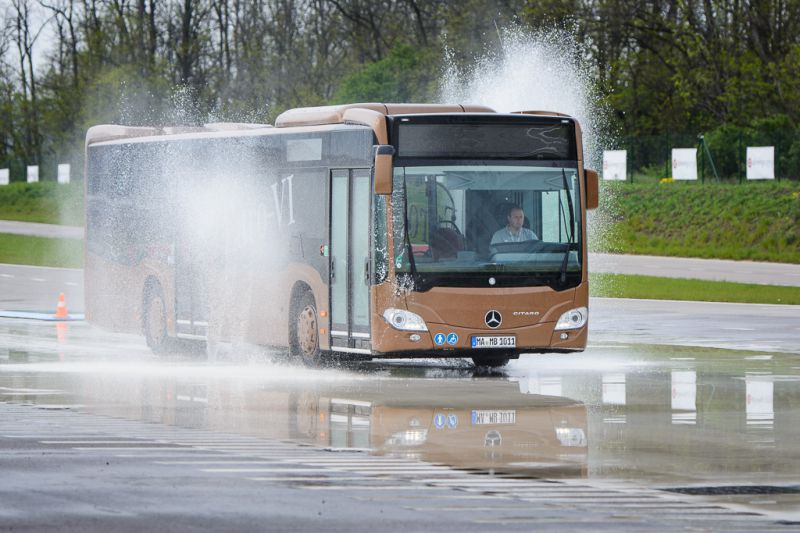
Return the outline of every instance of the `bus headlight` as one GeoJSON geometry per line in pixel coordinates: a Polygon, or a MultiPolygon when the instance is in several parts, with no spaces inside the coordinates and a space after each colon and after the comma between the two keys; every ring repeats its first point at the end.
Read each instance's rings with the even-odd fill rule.
{"type": "Polygon", "coordinates": [[[383,318],[395,329],[403,331],[429,331],[424,321],[419,315],[405,310],[393,308],[387,308],[383,314],[383,318]]]}
{"type": "Polygon", "coordinates": [[[555,330],[564,330],[577,329],[582,327],[586,324],[588,317],[588,311],[586,307],[582,307],[570,310],[561,315],[555,327],[555,330]]]}
{"type": "Polygon", "coordinates": [[[587,447],[587,439],[584,430],[581,428],[557,427],[555,429],[557,438],[562,446],[569,447],[587,447]]]}

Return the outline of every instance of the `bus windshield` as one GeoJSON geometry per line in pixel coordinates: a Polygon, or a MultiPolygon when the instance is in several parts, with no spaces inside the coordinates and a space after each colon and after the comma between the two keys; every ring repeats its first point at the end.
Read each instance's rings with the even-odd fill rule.
{"type": "Polygon", "coordinates": [[[461,161],[451,165],[419,166],[399,166],[395,168],[392,201],[395,270],[399,277],[411,281],[414,289],[423,291],[435,286],[523,286],[546,285],[559,290],[579,285],[581,277],[581,204],[576,161],[561,161],[538,165],[519,162],[477,164],[461,161]]]}

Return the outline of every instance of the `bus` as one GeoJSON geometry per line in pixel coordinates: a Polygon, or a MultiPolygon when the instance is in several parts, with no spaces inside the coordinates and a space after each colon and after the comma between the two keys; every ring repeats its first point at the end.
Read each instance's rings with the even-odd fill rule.
{"type": "MultiPolygon", "coordinates": [[[[435,371],[436,380],[423,375],[362,380],[356,377],[332,380],[289,379],[278,381],[262,376],[253,381],[218,376],[144,373],[133,376],[117,375],[96,379],[97,374],[82,374],[60,382],[61,395],[39,396],[40,402],[79,402],[84,412],[105,417],[125,418],[222,434],[268,439],[290,448],[289,442],[304,445],[305,450],[359,451],[378,456],[423,461],[476,472],[552,478],[587,478],[589,441],[587,408],[583,402],[558,395],[521,392],[521,384],[501,379],[472,379],[473,372],[461,368],[444,375],[435,371]],[[130,409],[131,405],[148,406],[144,409],[130,409]]],[[[41,386],[41,382],[27,375],[31,387],[41,386]]],[[[37,400],[26,396],[25,401],[37,400]]]]}
{"type": "Polygon", "coordinates": [[[201,340],[212,346],[235,340],[283,349],[309,366],[340,356],[363,358],[471,358],[476,366],[500,367],[523,353],[583,351],[587,343],[588,295],[586,212],[598,205],[598,174],[584,167],[581,128],[575,118],[555,112],[525,111],[504,114],[478,105],[397,104],[362,103],[287,110],[271,124],[217,123],[194,127],[155,128],[102,125],[89,128],[86,139],[86,317],[91,323],[116,331],[142,332],[154,353],[170,352],[181,339],[201,340]]]}

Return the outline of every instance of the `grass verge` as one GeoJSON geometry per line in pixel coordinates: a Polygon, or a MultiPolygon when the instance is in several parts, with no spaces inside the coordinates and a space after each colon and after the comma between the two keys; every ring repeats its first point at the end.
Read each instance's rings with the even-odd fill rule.
{"type": "Polygon", "coordinates": [[[681,183],[655,184],[603,183],[600,208],[590,244],[595,251],[652,255],[800,263],[800,182],[783,181],[778,183],[681,183]]]}
{"type": "Polygon", "coordinates": [[[0,263],[24,264],[25,265],[76,268],[83,268],[83,241],[76,239],[46,238],[12,234],[0,234],[0,263]]]}
{"type": "Polygon", "coordinates": [[[590,274],[591,296],[606,297],[721,302],[800,305],[800,287],[777,286],[688,279],[680,279],[633,275],[605,274],[590,274]]]}
{"type": "Polygon", "coordinates": [[[0,186],[0,219],[19,221],[82,226],[84,222],[83,182],[73,182],[69,184],[60,184],[53,182],[39,182],[37,183],[14,183],[4,186],[0,186]]]}

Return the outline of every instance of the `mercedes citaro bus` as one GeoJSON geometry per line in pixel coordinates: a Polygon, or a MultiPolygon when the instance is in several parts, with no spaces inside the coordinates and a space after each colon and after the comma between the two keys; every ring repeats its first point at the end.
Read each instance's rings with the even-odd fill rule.
{"type": "Polygon", "coordinates": [[[166,351],[182,338],[224,343],[234,338],[262,345],[282,347],[310,365],[337,353],[360,357],[469,357],[478,365],[500,366],[523,353],[582,351],[587,343],[588,295],[586,211],[598,205],[598,173],[584,168],[581,129],[576,119],[554,112],[529,111],[501,114],[481,105],[361,104],[292,109],[278,116],[274,125],[219,123],[187,128],[151,128],[104,125],[92,127],[86,137],[86,315],[93,324],[120,331],[142,331],[154,352],[166,351]]]}

